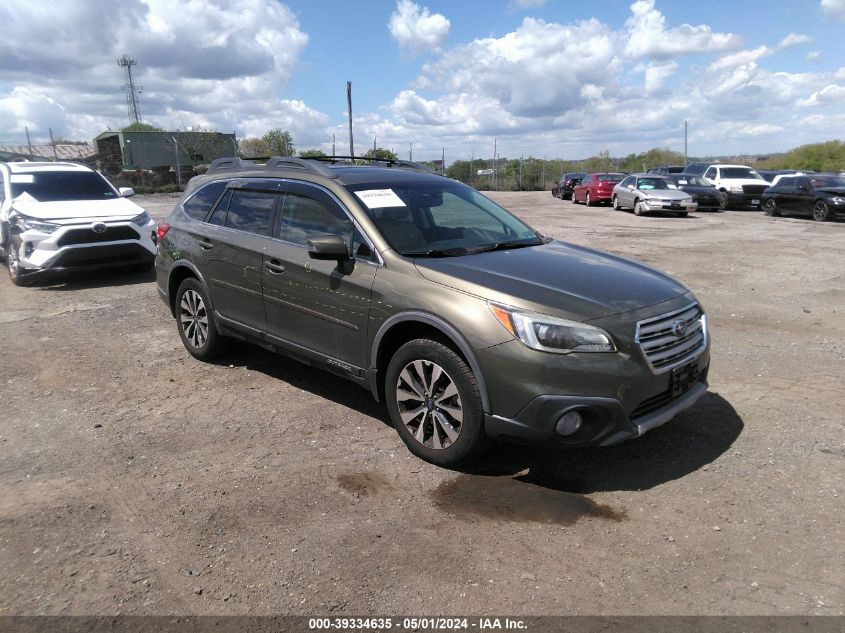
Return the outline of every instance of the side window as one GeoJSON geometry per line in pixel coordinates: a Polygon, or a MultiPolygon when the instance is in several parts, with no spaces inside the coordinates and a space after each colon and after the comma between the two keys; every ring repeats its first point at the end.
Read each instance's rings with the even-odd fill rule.
{"type": "Polygon", "coordinates": [[[279,196],[275,193],[244,190],[233,190],[225,222],[226,227],[261,235],[269,235],[272,222],[272,217],[274,206],[279,196]]]}
{"type": "Polygon", "coordinates": [[[627,177],[621,182],[621,186],[624,187],[628,187],[633,184],[635,178],[631,177],[627,177]]]}
{"type": "Polygon", "coordinates": [[[209,211],[226,187],[227,181],[219,181],[208,184],[200,189],[182,205],[186,214],[193,219],[203,221],[207,215],[209,211]]]}
{"type": "Polygon", "coordinates": [[[5,199],[5,186],[4,179],[2,173],[0,173],[0,203],[1,203],[6,200],[5,199]]]}
{"type": "Polygon", "coordinates": [[[797,178],[795,184],[798,187],[809,188],[810,186],[810,180],[807,178],[797,178]]]}
{"type": "Polygon", "coordinates": [[[778,186],[781,187],[791,187],[795,186],[795,183],[796,179],[794,178],[782,178],[782,179],[778,181],[778,186]]]}
{"type": "Polygon", "coordinates": [[[705,172],[704,177],[708,179],[712,179],[716,177],[716,169],[711,167],[711,168],[707,169],[706,174],[705,172]]]}
{"type": "Polygon", "coordinates": [[[348,216],[332,201],[318,195],[313,197],[300,192],[286,192],[279,232],[280,239],[306,247],[308,239],[312,236],[330,234],[339,235],[349,244],[351,239],[351,251],[354,257],[360,259],[373,260],[374,254],[369,244],[348,216]]]}
{"type": "Polygon", "coordinates": [[[587,185],[591,183],[591,176],[588,175],[583,178],[581,182],[581,185],[587,185]]]}
{"type": "Polygon", "coordinates": [[[224,226],[225,224],[228,207],[232,196],[232,191],[230,190],[225,193],[223,197],[217,205],[208,221],[208,223],[219,226],[224,226]]]}

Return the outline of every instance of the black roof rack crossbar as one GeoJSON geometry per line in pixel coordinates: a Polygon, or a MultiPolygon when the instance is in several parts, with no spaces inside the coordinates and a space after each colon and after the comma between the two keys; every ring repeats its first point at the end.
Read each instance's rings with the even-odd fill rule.
{"type": "Polygon", "coordinates": [[[325,177],[334,179],[338,177],[336,173],[322,164],[313,162],[309,159],[290,157],[274,156],[269,159],[264,167],[267,169],[289,167],[300,168],[325,177]]]}
{"type": "Polygon", "coordinates": [[[214,172],[241,169],[254,166],[256,165],[254,161],[242,159],[238,157],[223,157],[214,160],[209,167],[206,173],[212,173],[214,172]]]}
{"type": "Polygon", "coordinates": [[[423,171],[439,175],[439,173],[425,165],[415,162],[398,159],[384,158],[375,158],[363,156],[353,157],[355,156],[318,156],[309,158],[310,160],[334,163],[344,161],[342,162],[362,161],[384,163],[388,166],[395,166],[419,171],[423,171]]]}

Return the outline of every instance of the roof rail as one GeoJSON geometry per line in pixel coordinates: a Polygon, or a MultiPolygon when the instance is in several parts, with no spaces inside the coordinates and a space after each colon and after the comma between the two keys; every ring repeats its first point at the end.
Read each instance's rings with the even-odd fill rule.
{"type": "Polygon", "coordinates": [[[317,157],[312,157],[308,160],[336,163],[341,161],[365,161],[370,162],[385,163],[388,167],[393,166],[440,175],[439,173],[425,165],[415,162],[398,159],[384,158],[377,158],[362,156],[321,156],[317,157]]]}
{"type": "Polygon", "coordinates": [[[312,162],[312,159],[306,159],[291,157],[274,156],[269,159],[265,165],[265,169],[292,167],[306,170],[328,178],[336,179],[338,174],[324,165],[317,162],[312,162]]]}
{"type": "Polygon", "coordinates": [[[213,160],[206,173],[211,173],[229,170],[241,169],[255,166],[255,162],[250,160],[245,160],[238,157],[224,157],[213,160]]]}

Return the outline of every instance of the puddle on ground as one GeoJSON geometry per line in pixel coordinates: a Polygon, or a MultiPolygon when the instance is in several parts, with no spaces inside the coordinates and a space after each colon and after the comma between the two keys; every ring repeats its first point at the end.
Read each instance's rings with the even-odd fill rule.
{"type": "Polygon", "coordinates": [[[431,494],[435,504],[440,510],[468,520],[489,519],[509,522],[548,523],[571,525],[583,517],[588,517],[619,521],[628,519],[624,512],[596,502],[588,497],[543,486],[516,478],[466,475],[460,475],[440,484],[431,494]]]}
{"type": "Polygon", "coordinates": [[[390,491],[392,487],[385,477],[379,474],[362,472],[360,473],[350,473],[342,474],[337,476],[337,481],[341,488],[346,491],[361,496],[365,496],[378,494],[390,491]]]}

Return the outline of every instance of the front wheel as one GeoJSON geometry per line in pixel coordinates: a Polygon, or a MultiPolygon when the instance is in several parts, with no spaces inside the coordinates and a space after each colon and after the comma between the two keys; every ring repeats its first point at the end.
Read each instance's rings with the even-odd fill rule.
{"type": "Polygon", "coordinates": [[[646,214],[647,210],[644,203],[640,200],[636,200],[634,204],[634,214],[638,216],[642,216],[646,214]]]}
{"type": "Polygon", "coordinates": [[[25,286],[29,284],[21,266],[19,252],[20,244],[20,240],[15,238],[10,237],[6,249],[6,257],[7,269],[10,279],[15,286],[25,286]]]}
{"type": "Polygon", "coordinates": [[[212,359],[220,354],[224,348],[223,339],[217,331],[214,315],[205,289],[196,278],[187,278],[182,282],[177,291],[175,309],[179,333],[184,345],[191,355],[200,360],[206,361],[212,359]]]}
{"type": "Polygon", "coordinates": [[[775,217],[780,216],[780,212],[778,208],[776,200],[772,198],[765,200],[763,207],[765,215],[775,217]]]}
{"type": "Polygon", "coordinates": [[[823,222],[828,220],[830,216],[830,212],[828,204],[823,200],[818,200],[814,203],[813,210],[813,219],[820,222],[823,222]]]}
{"type": "Polygon", "coordinates": [[[458,354],[449,347],[437,341],[426,339],[417,339],[404,344],[391,359],[386,373],[385,392],[388,409],[395,428],[411,452],[422,459],[441,466],[455,466],[468,461],[479,454],[484,447],[483,414],[479,389],[473,371],[458,354]]]}

